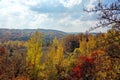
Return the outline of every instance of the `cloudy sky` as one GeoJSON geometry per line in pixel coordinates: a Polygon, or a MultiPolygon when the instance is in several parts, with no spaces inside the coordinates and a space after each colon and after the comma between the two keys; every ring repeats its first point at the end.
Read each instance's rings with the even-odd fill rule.
{"type": "MultiPolygon", "coordinates": [[[[93,13],[88,13],[83,11],[83,4],[85,8],[90,8],[94,7],[95,2],[99,0],[0,0],[0,28],[19,29],[35,29],[39,28],[46,29],[54,29],[63,31],[68,32],[83,32],[89,29],[90,27],[95,26],[95,25],[97,21],[97,15],[93,13]]],[[[101,28],[97,30],[94,32],[100,31],[104,32],[106,30],[101,28]]]]}

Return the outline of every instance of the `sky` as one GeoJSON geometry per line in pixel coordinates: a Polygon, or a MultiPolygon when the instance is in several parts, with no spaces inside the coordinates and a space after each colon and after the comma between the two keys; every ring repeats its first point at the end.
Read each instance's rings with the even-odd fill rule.
{"type": "MultiPolygon", "coordinates": [[[[86,32],[84,31],[89,30],[90,27],[94,27],[98,21],[97,19],[97,15],[94,13],[88,13],[84,11],[83,10],[84,7],[89,9],[93,8],[96,1],[99,1],[97,0],[0,0],[0,28],[18,29],[39,29],[37,28],[44,29],[51,29],[60,30],[66,32],[86,32]]],[[[95,32],[104,32],[108,29],[106,29],[101,28],[94,31],[95,32]]]]}

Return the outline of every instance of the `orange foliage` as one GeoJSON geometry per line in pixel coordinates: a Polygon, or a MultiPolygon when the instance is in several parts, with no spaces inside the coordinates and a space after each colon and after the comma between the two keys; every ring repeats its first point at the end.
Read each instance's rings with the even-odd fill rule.
{"type": "Polygon", "coordinates": [[[101,56],[105,54],[105,51],[102,47],[101,49],[95,50],[89,54],[90,57],[94,59],[95,58],[99,56],[101,56]]]}
{"type": "Polygon", "coordinates": [[[19,76],[16,78],[11,79],[13,80],[30,80],[30,79],[24,76],[19,76]]]}

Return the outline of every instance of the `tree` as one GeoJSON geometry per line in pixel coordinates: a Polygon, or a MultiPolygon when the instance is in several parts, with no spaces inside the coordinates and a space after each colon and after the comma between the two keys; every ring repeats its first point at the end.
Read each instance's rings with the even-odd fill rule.
{"type": "Polygon", "coordinates": [[[73,51],[76,53],[83,56],[84,55],[88,55],[91,51],[95,49],[96,45],[95,36],[91,34],[87,35],[86,37],[82,37],[82,41],[81,39],[79,43],[81,44],[79,44],[79,48],[77,48],[73,51]]]}
{"type": "Polygon", "coordinates": [[[25,78],[27,79],[25,80],[28,80],[25,67],[25,55],[19,53],[15,55],[14,55],[11,57],[5,57],[7,56],[7,52],[5,56],[4,54],[2,57],[0,55],[0,80],[17,80],[19,79],[15,79],[15,78],[23,76],[25,78]]]}
{"type": "Polygon", "coordinates": [[[69,52],[73,52],[75,48],[78,48],[79,46],[79,37],[76,35],[68,35],[68,36],[64,38],[64,42],[65,46],[64,44],[65,51],[69,52]]]}
{"type": "Polygon", "coordinates": [[[102,1],[99,1],[97,5],[94,5],[96,6],[92,9],[85,9],[85,11],[90,12],[98,12],[99,16],[99,20],[100,20],[96,27],[90,29],[89,31],[90,31],[97,28],[105,26],[109,26],[114,24],[115,25],[114,28],[119,28],[120,31],[120,0],[115,0],[111,3],[107,4],[103,4],[102,1]]]}
{"type": "Polygon", "coordinates": [[[120,51],[120,31],[117,30],[113,28],[107,32],[106,35],[106,43],[104,44],[108,45],[106,47],[106,51],[107,51],[109,56],[113,58],[120,58],[119,49],[120,51]]]}
{"type": "Polygon", "coordinates": [[[94,70],[94,66],[93,59],[88,57],[89,56],[80,56],[77,60],[76,64],[70,72],[70,74],[69,72],[70,76],[68,76],[68,80],[94,80],[94,73],[95,75],[94,70]]]}
{"type": "Polygon", "coordinates": [[[37,31],[35,32],[34,32],[30,39],[29,39],[27,43],[27,47],[28,51],[27,52],[26,61],[27,65],[30,70],[30,76],[32,80],[37,80],[37,79],[39,76],[40,69],[41,63],[42,49],[42,34],[37,31]]]}
{"type": "Polygon", "coordinates": [[[47,78],[48,80],[52,80],[50,79],[55,80],[57,77],[58,79],[59,74],[60,75],[62,67],[63,69],[63,64],[62,64],[64,59],[63,48],[61,42],[58,41],[56,37],[55,37],[52,44],[50,48],[50,50],[47,56],[46,63],[46,74],[48,75],[47,78]]]}
{"type": "Polygon", "coordinates": [[[6,55],[6,49],[4,47],[0,47],[0,56],[4,55],[5,53],[6,55]]]}

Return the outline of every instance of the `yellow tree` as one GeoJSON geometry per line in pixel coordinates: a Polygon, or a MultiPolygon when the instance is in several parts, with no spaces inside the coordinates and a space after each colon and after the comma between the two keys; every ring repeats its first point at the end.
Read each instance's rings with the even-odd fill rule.
{"type": "Polygon", "coordinates": [[[61,42],[58,41],[57,38],[54,38],[52,45],[51,44],[50,50],[47,56],[46,63],[46,73],[44,74],[47,74],[47,79],[50,80],[54,80],[57,78],[56,74],[57,76],[60,69],[60,68],[64,67],[62,65],[64,59],[63,48],[61,42]]]}
{"type": "Polygon", "coordinates": [[[76,53],[80,53],[80,55],[85,56],[89,54],[95,47],[96,45],[95,36],[90,34],[91,35],[88,35],[86,39],[84,36],[80,42],[80,44],[79,48],[76,48],[74,52],[76,53]]]}
{"type": "Polygon", "coordinates": [[[37,79],[39,76],[39,74],[41,62],[40,62],[42,54],[42,34],[37,31],[36,32],[35,31],[29,40],[28,39],[27,46],[27,51],[28,49],[27,53],[26,60],[27,65],[30,70],[30,76],[32,79],[33,80],[37,80],[37,79]]]}
{"type": "Polygon", "coordinates": [[[57,38],[54,38],[52,45],[51,45],[49,53],[47,55],[46,64],[45,62],[46,66],[46,70],[45,68],[46,72],[45,70],[46,78],[48,80],[66,80],[67,75],[68,73],[71,69],[71,68],[73,65],[75,61],[75,59],[74,54],[70,53],[71,54],[67,53],[69,54],[64,54],[63,45],[62,44],[62,40],[59,40],[58,42],[57,38]]]}

